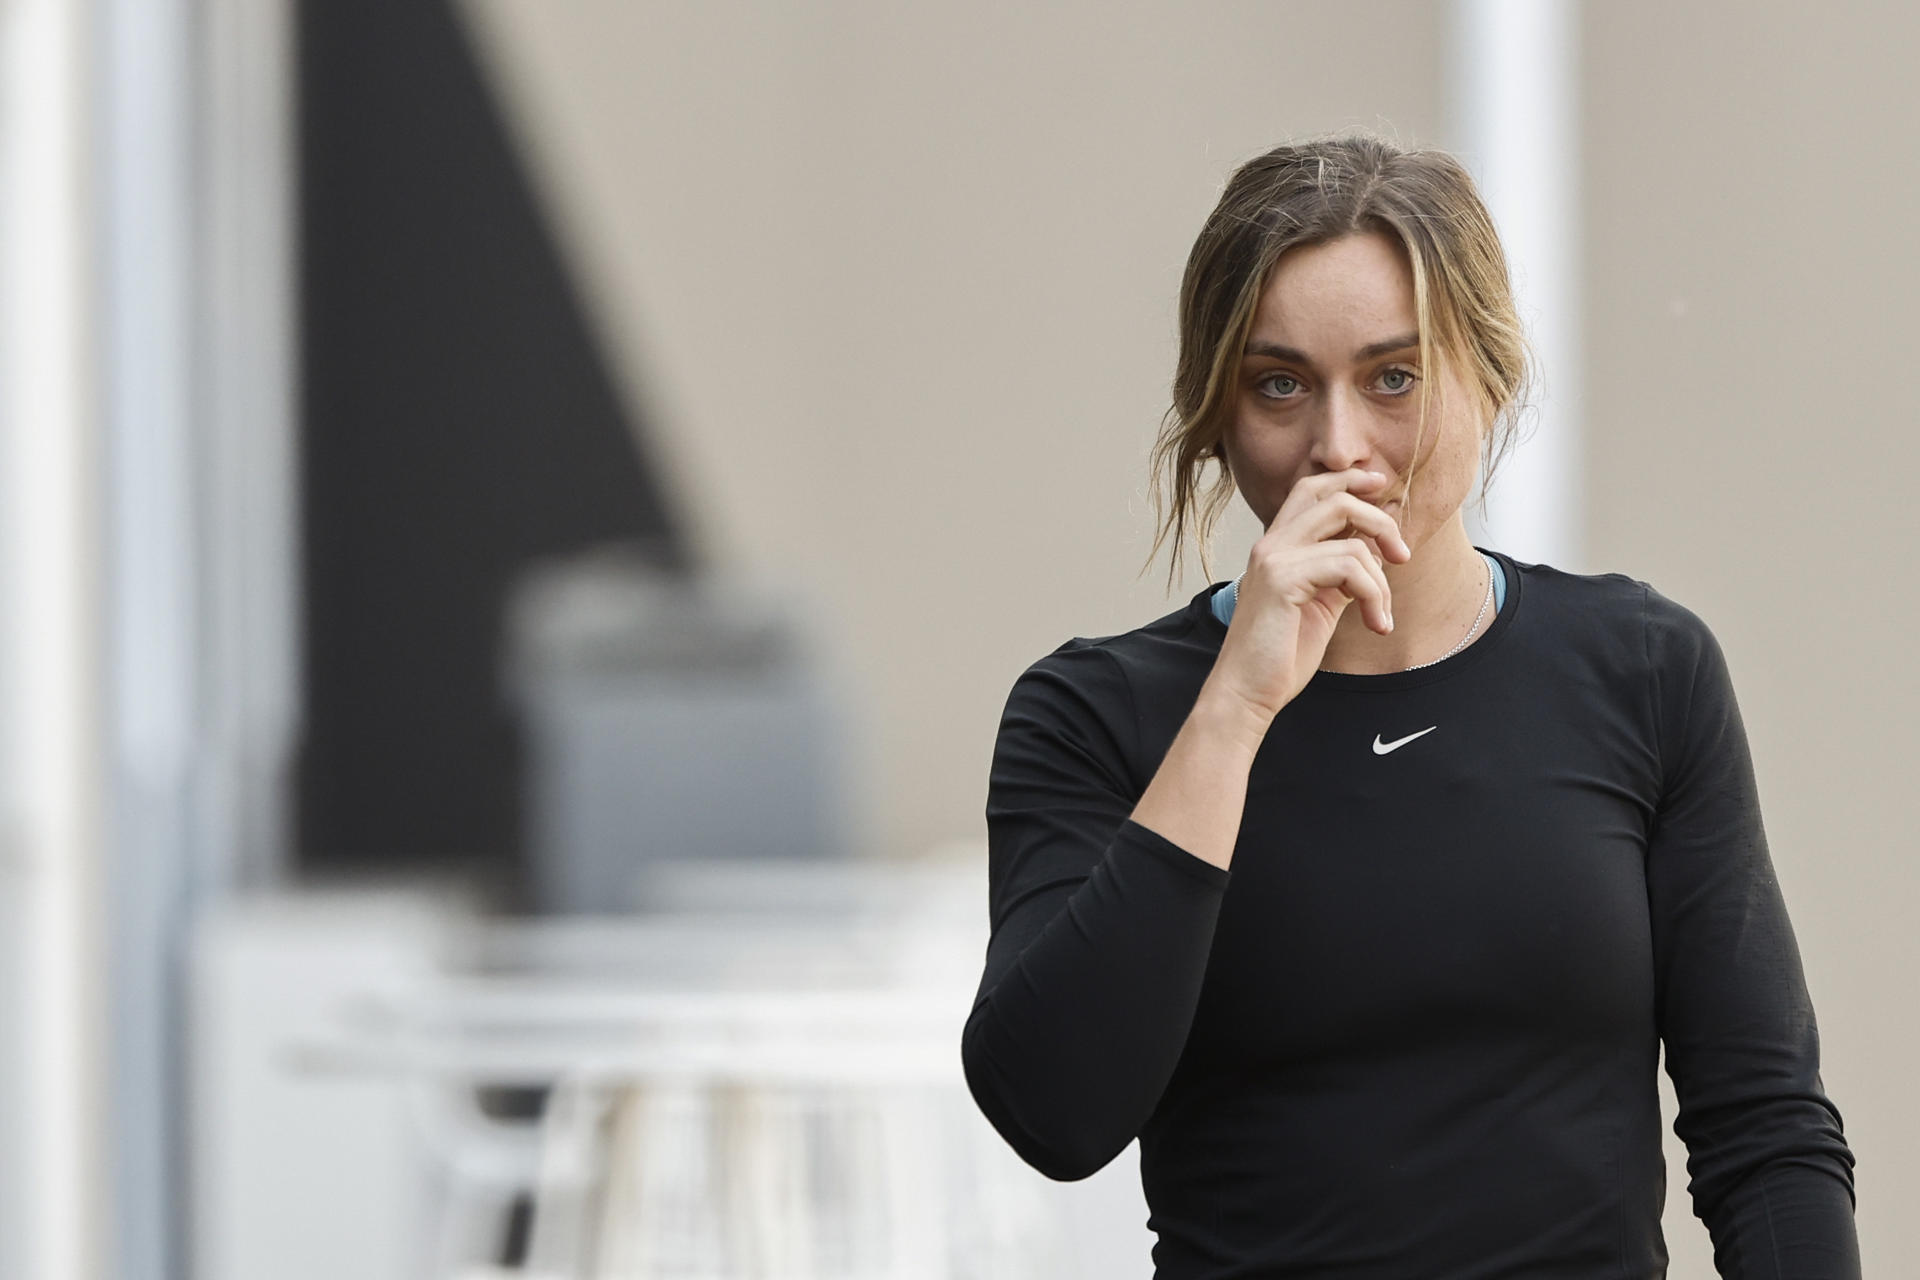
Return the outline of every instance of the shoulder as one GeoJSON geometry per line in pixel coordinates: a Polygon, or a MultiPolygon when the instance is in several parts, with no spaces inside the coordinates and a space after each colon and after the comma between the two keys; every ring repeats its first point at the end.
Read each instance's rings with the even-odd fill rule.
{"type": "Polygon", "coordinates": [[[1065,739],[1077,744],[1082,751],[1118,754],[1130,735],[1132,693],[1124,672],[1111,651],[1119,636],[1075,636],[1030,662],[1014,681],[1001,716],[999,734],[1004,752],[1010,739],[1065,739]]]}
{"type": "Polygon", "coordinates": [[[1508,597],[1511,605],[1517,584],[1519,598],[1512,641],[1540,667],[1571,688],[1606,690],[1635,701],[1644,698],[1645,643],[1644,630],[1646,584],[1622,572],[1584,573],[1507,556],[1516,582],[1509,582],[1508,597]]]}
{"type": "Polygon", "coordinates": [[[1645,589],[1645,623],[1650,661],[1657,671],[1692,671],[1703,661],[1724,662],[1724,657],[1718,639],[1707,622],[1693,609],[1661,592],[1650,584],[1642,584],[1645,589]]]}
{"type": "Polygon", "coordinates": [[[1696,611],[1666,594],[1647,581],[1624,572],[1577,573],[1545,564],[1516,561],[1533,612],[1544,625],[1572,637],[1605,637],[1625,647],[1635,648],[1656,667],[1714,642],[1712,631],[1696,611]]]}
{"type": "Polygon", "coordinates": [[[1220,641],[1205,624],[1216,621],[1209,612],[1201,619],[1211,587],[1181,607],[1133,629],[1116,634],[1072,637],[1030,663],[1017,677],[1009,696],[1001,730],[1037,723],[1075,727],[1108,741],[1139,743],[1162,718],[1161,707],[1177,705],[1183,690],[1189,704],[1211,669],[1220,641]]]}
{"type": "Polygon", "coordinates": [[[1544,565],[1520,565],[1537,620],[1544,619],[1552,644],[1587,654],[1599,673],[1625,678],[1638,697],[1650,704],[1659,723],[1669,729],[1677,722],[1684,723],[1696,700],[1732,699],[1724,650],[1712,629],[1698,611],[1644,579],[1622,572],[1578,574],[1544,565]]]}
{"type": "Polygon", "coordinates": [[[1579,573],[1546,563],[1524,561],[1508,556],[1518,574],[1529,609],[1549,625],[1572,629],[1628,623],[1638,627],[1647,584],[1623,572],[1579,573]]]}
{"type": "Polygon", "coordinates": [[[1125,676],[1109,649],[1112,637],[1072,637],[1028,664],[1016,679],[1009,697],[1009,707],[1030,703],[1080,702],[1096,706],[1109,705],[1126,695],[1125,676]]]}
{"type": "Polygon", "coordinates": [[[1016,691],[1023,685],[1062,686],[1102,695],[1127,691],[1136,681],[1148,679],[1155,673],[1200,662],[1209,667],[1219,647],[1218,636],[1208,636],[1205,623],[1213,621],[1210,611],[1201,619],[1211,587],[1180,607],[1134,629],[1116,634],[1072,637],[1028,665],[1016,683],[1016,691]]]}

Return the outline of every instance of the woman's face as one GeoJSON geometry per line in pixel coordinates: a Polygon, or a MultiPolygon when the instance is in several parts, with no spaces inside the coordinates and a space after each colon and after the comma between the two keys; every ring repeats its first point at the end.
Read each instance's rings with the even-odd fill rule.
{"type": "Polygon", "coordinates": [[[1395,517],[1414,552],[1457,516],[1477,474],[1482,428],[1473,398],[1451,373],[1444,373],[1424,437],[1411,519],[1406,513],[1405,491],[1419,428],[1420,370],[1412,274],[1400,244],[1382,232],[1365,232],[1287,251],[1277,262],[1262,292],[1242,362],[1223,448],[1239,491],[1264,526],[1269,525],[1295,483],[1311,475],[1357,466],[1386,474],[1380,505],[1395,517]]]}

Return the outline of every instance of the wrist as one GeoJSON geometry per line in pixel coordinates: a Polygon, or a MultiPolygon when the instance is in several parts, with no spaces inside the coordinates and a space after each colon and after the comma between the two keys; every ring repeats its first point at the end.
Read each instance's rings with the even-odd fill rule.
{"type": "Polygon", "coordinates": [[[1250,760],[1262,744],[1277,712],[1258,705],[1228,686],[1218,683],[1211,676],[1203,686],[1189,718],[1200,722],[1211,732],[1243,748],[1250,760]]]}

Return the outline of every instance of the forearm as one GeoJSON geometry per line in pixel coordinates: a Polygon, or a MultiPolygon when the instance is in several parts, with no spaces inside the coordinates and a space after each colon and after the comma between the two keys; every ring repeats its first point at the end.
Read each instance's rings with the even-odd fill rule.
{"type": "Polygon", "coordinates": [[[1715,1248],[1715,1269],[1724,1280],[1861,1280],[1861,1266],[1854,1214],[1854,1198],[1843,1170],[1826,1156],[1811,1156],[1806,1160],[1782,1160],[1762,1168],[1738,1186],[1708,1224],[1715,1248]]]}
{"type": "Polygon", "coordinates": [[[1224,869],[1229,868],[1242,820],[1252,763],[1271,721],[1227,694],[1221,693],[1209,680],[1132,813],[1131,819],[1202,860],[1224,869]]]}
{"type": "Polygon", "coordinates": [[[1713,1239],[1717,1270],[1728,1280],[1856,1280],[1861,1273],[1853,1221],[1853,1160],[1840,1115],[1821,1080],[1818,1029],[1795,938],[1761,818],[1757,779],[1723,651],[1699,617],[1647,587],[1646,637],[1656,699],[1661,788],[1645,860],[1655,973],[1658,1027],[1679,1106],[1673,1127],[1688,1147],[1689,1192],[1713,1239]]]}
{"type": "Polygon", "coordinates": [[[990,946],[989,973],[963,1035],[963,1059],[969,1084],[984,1113],[1023,1158],[1055,1180],[1083,1179],[1102,1167],[1131,1141],[1158,1102],[1181,1054],[1198,1002],[1227,876],[1138,825],[1123,824],[1098,867],[1064,900],[1034,900],[1031,916],[1010,922],[990,946]],[[1036,936],[1022,946],[1021,930],[1042,913],[1052,913],[1036,936]],[[1004,951],[1016,951],[1010,964],[1000,961],[1004,951]]]}
{"type": "Polygon", "coordinates": [[[1137,724],[1121,668],[1107,655],[1091,649],[1060,653],[1016,683],[997,743],[987,806],[993,927],[982,984],[962,1039],[967,1078],[983,1112],[1029,1163],[1058,1179],[1085,1178],[1122,1150],[1152,1113],[1178,1061],[1199,1000],[1253,759],[1266,728],[1261,719],[1204,686],[1174,742],[1163,752],[1144,791],[1133,793],[1127,779],[1146,772],[1123,754],[1128,730],[1137,724]]]}

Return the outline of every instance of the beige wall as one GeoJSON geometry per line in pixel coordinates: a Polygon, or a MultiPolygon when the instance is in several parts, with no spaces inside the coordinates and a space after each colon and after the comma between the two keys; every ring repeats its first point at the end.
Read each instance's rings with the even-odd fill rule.
{"type": "MultiPolygon", "coordinates": [[[[704,548],[721,565],[802,585],[836,628],[855,685],[871,850],[900,855],[980,831],[985,771],[999,708],[1018,670],[1069,636],[1124,630],[1170,609],[1202,584],[1196,569],[1167,597],[1163,571],[1135,580],[1152,535],[1144,465],[1171,371],[1175,290],[1187,246],[1232,165],[1286,135],[1351,125],[1385,126],[1407,143],[1443,145],[1444,6],[1414,3],[925,5],[469,0],[608,344],[661,437],[704,548]]],[[[1909,1101],[1915,866],[1898,826],[1916,699],[1909,663],[1914,516],[1901,483],[1920,459],[1920,427],[1895,345],[1915,334],[1916,259],[1901,234],[1917,223],[1909,51],[1920,45],[1913,9],[1895,0],[1809,9],[1789,0],[1605,0],[1583,16],[1588,549],[1582,569],[1623,569],[1697,609],[1722,637],[1742,693],[1776,857],[1821,1017],[1828,1081],[1860,1158],[1862,1235],[1872,1275],[1920,1252],[1920,1224],[1901,1208],[1920,1187],[1920,1110],[1909,1101]]],[[[1669,1134],[1673,1276],[1711,1275],[1704,1233],[1688,1216],[1683,1152],[1669,1134]]],[[[1212,576],[1231,577],[1256,530],[1237,509],[1212,576]]]]}
{"type": "Polygon", "coordinates": [[[1756,757],[1771,849],[1795,924],[1820,1022],[1826,1078],[1858,1157],[1859,1214],[1868,1275],[1905,1275],[1920,1256],[1920,1106],[1916,1106],[1916,892],[1920,884],[1909,811],[1917,698],[1913,553],[1920,527],[1907,480],[1920,465],[1920,409],[1908,384],[1920,273],[1911,238],[1920,216],[1913,51],[1920,46],[1920,15],[1898,0],[1813,7],[1782,0],[1605,0],[1585,16],[1589,561],[1634,573],[1695,608],[1714,628],[1729,656],[1756,757]]]}
{"type": "Polygon", "coordinates": [[[1300,5],[1282,40],[1267,4],[1116,6],[1096,0],[1042,4],[752,3],[484,0],[469,9],[482,20],[613,350],[661,428],[706,546],[721,563],[807,585],[843,637],[843,661],[857,672],[873,847],[898,854],[980,830],[986,764],[1001,703],[1021,668],[1071,635],[1121,630],[1166,611],[1165,570],[1135,582],[1150,545],[1145,460],[1171,376],[1176,290],[1187,247],[1231,166],[1293,130],[1391,124],[1406,141],[1432,143],[1439,92],[1434,14],[1423,4],[1300,5]]]}

